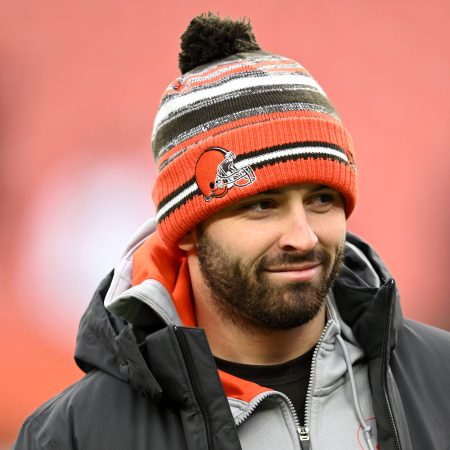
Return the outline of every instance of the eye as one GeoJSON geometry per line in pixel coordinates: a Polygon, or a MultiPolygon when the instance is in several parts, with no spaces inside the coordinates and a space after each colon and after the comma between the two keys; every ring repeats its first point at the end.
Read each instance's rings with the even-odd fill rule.
{"type": "Polygon", "coordinates": [[[328,193],[322,193],[317,196],[317,201],[321,204],[325,204],[330,203],[334,201],[334,197],[332,194],[328,193]]]}
{"type": "Polygon", "coordinates": [[[334,206],[338,206],[342,205],[343,201],[341,195],[336,191],[327,191],[321,192],[316,193],[309,198],[306,204],[313,210],[320,213],[325,212],[329,210],[334,206]]]}
{"type": "Polygon", "coordinates": [[[265,199],[261,199],[261,200],[250,202],[252,203],[243,204],[242,209],[247,211],[252,212],[258,213],[268,211],[274,208],[275,208],[275,204],[273,200],[265,199]]]}

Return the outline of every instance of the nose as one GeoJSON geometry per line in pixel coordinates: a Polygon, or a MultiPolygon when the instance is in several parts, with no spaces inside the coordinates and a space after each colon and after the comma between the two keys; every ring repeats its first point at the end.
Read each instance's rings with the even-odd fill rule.
{"type": "Polygon", "coordinates": [[[308,218],[302,205],[292,210],[291,210],[285,219],[283,224],[280,224],[280,228],[281,232],[279,240],[279,248],[285,251],[297,251],[302,253],[306,253],[312,251],[318,242],[318,238],[313,229],[308,221],[308,218]]]}

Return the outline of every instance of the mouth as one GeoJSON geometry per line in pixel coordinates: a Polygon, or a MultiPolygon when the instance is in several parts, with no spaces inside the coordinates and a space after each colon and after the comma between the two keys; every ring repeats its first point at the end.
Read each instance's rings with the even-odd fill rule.
{"type": "Polygon", "coordinates": [[[314,263],[298,264],[293,264],[284,266],[270,267],[265,269],[265,272],[271,277],[287,281],[299,282],[303,282],[310,281],[317,276],[321,269],[321,263],[315,262],[314,263]]]}

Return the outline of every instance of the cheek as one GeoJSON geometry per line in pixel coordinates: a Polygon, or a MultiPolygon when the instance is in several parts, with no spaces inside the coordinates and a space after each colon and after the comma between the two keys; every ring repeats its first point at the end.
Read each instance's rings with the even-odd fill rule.
{"type": "Polygon", "coordinates": [[[250,260],[255,260],[268,251],[273,245],[277,238],[272,231],[266,227],[252,225],[251,223],[226,221],[211,223],[207,228],[209,236],[224,249],[234,255],[239,255],[250,260]]]}
{"type": "Polygon", "coordinates": [[[346,230],[346,221],[344,212],[327,217],[323,216],[316,220],[313,226],[314,231],[322,246],[331,249],[340,247],[345,238],[346,230]]]}

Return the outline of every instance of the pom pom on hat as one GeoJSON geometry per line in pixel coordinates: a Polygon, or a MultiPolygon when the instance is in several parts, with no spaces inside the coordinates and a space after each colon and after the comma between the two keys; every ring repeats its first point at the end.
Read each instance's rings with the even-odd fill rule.
{"type": "Polygon", "coordinates": [[[181,37],[181,51],[179,55],[179,67],[182,74],[186,73],[197,67],[229,56],[241,52],[251,52],[261,50],[257,42],[253,33],[251,24],[244,19],[234,21],[228,18],[223,19],[209,12],[209,13],[195,17],[190,23],[187,29],[181,37]]]}

